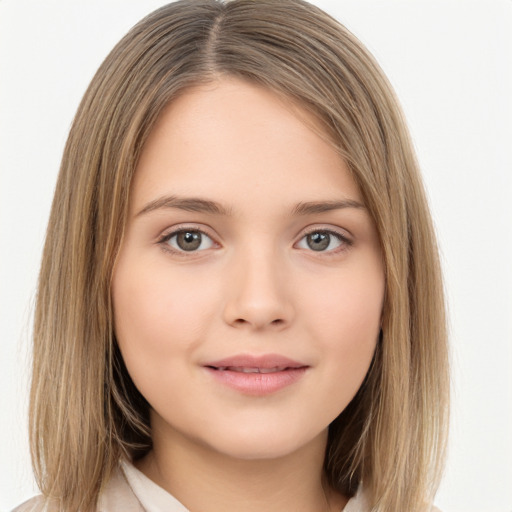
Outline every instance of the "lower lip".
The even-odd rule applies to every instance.
[[[243,394],[255,396],[262,396],[271,394],[292,385],[301,379],[305,374],[307,367],[296,368],[272,373],[246,373],[227,370],[217,370],[206,366],[206,370],[219,382]]]

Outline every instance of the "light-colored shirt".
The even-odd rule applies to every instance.
[[[97,512],[189,512],[187,508],[168,492],[152,481],[130,463],[122,461],[120,467],[107,484],[99,496]],[[52,512],[50,508],[45,508],[44,499],[39,495],[16,508],[11,512]],[[347,504],[341,512],[370,512],[365,500],[364,492],[360,491]]]

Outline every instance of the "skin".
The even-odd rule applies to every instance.
[[[322,468],[329,424],[342,412],[358,390],[371,363],[379,332],[384,291],[384,273],[377,231],[346,165],[328,142],[316,120],[302,108],[256,85],[226,77],[189,90],[168,106],[147,141],[138,164],[131,192],[129,222],[114,273],[112,289],[116,334],[125,363],[136,386],[150,404],[154,449],[136,465],[149,477],[193,511],[300,511],[341,510],[348,500],[325,486]],[[299,380],[276,392],[254,397],[220,383],[204,368],[205,363],[238,354],[270,354],[281,354],[308,366]],[[202,198],[220,203],[226,212],[191,211],[154,202],[166,196]],[[185,228],[206,232],[197,250],[183,251],[172,231]],[[321,212],[293,213],[297,203],[348,200],[346,207]],[[312,250],[306,233],[338,232],[343,238],[330,234],[327,248]]]

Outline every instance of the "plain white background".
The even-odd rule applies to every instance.
[[[450,313],[454,396],[449,461],[437,503],[444,512],[512,512],[512,98],[512,0],[318,0],[314,2],[338,18],[368,46],[389,76],[402,103],[418,151],[440,241]],[[30,469],[26,427],[30,324],[37,273],[49,209],[65,138],[79,101],[96,68],[120,37],[143,16],[166,2],[159,0],[0,0],[0,365],[1,409],[0,510],[7,510],[36,493]]]

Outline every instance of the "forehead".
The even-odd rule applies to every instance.
[[[144,147],[135,174],[132,190],[132,202],[137,205],[163,194],[208,195],[217,194],[229,201],[269,200],[273,197],[283,203],[297,200],[297,196],[308,195],[307,200],[339,199],[340,195],[355,200],[360,200],[360,193],[346,166],[317,118],[298,104],[263,87],[236,79],[228,78],[189,89],[168,105],[159,118]]]

